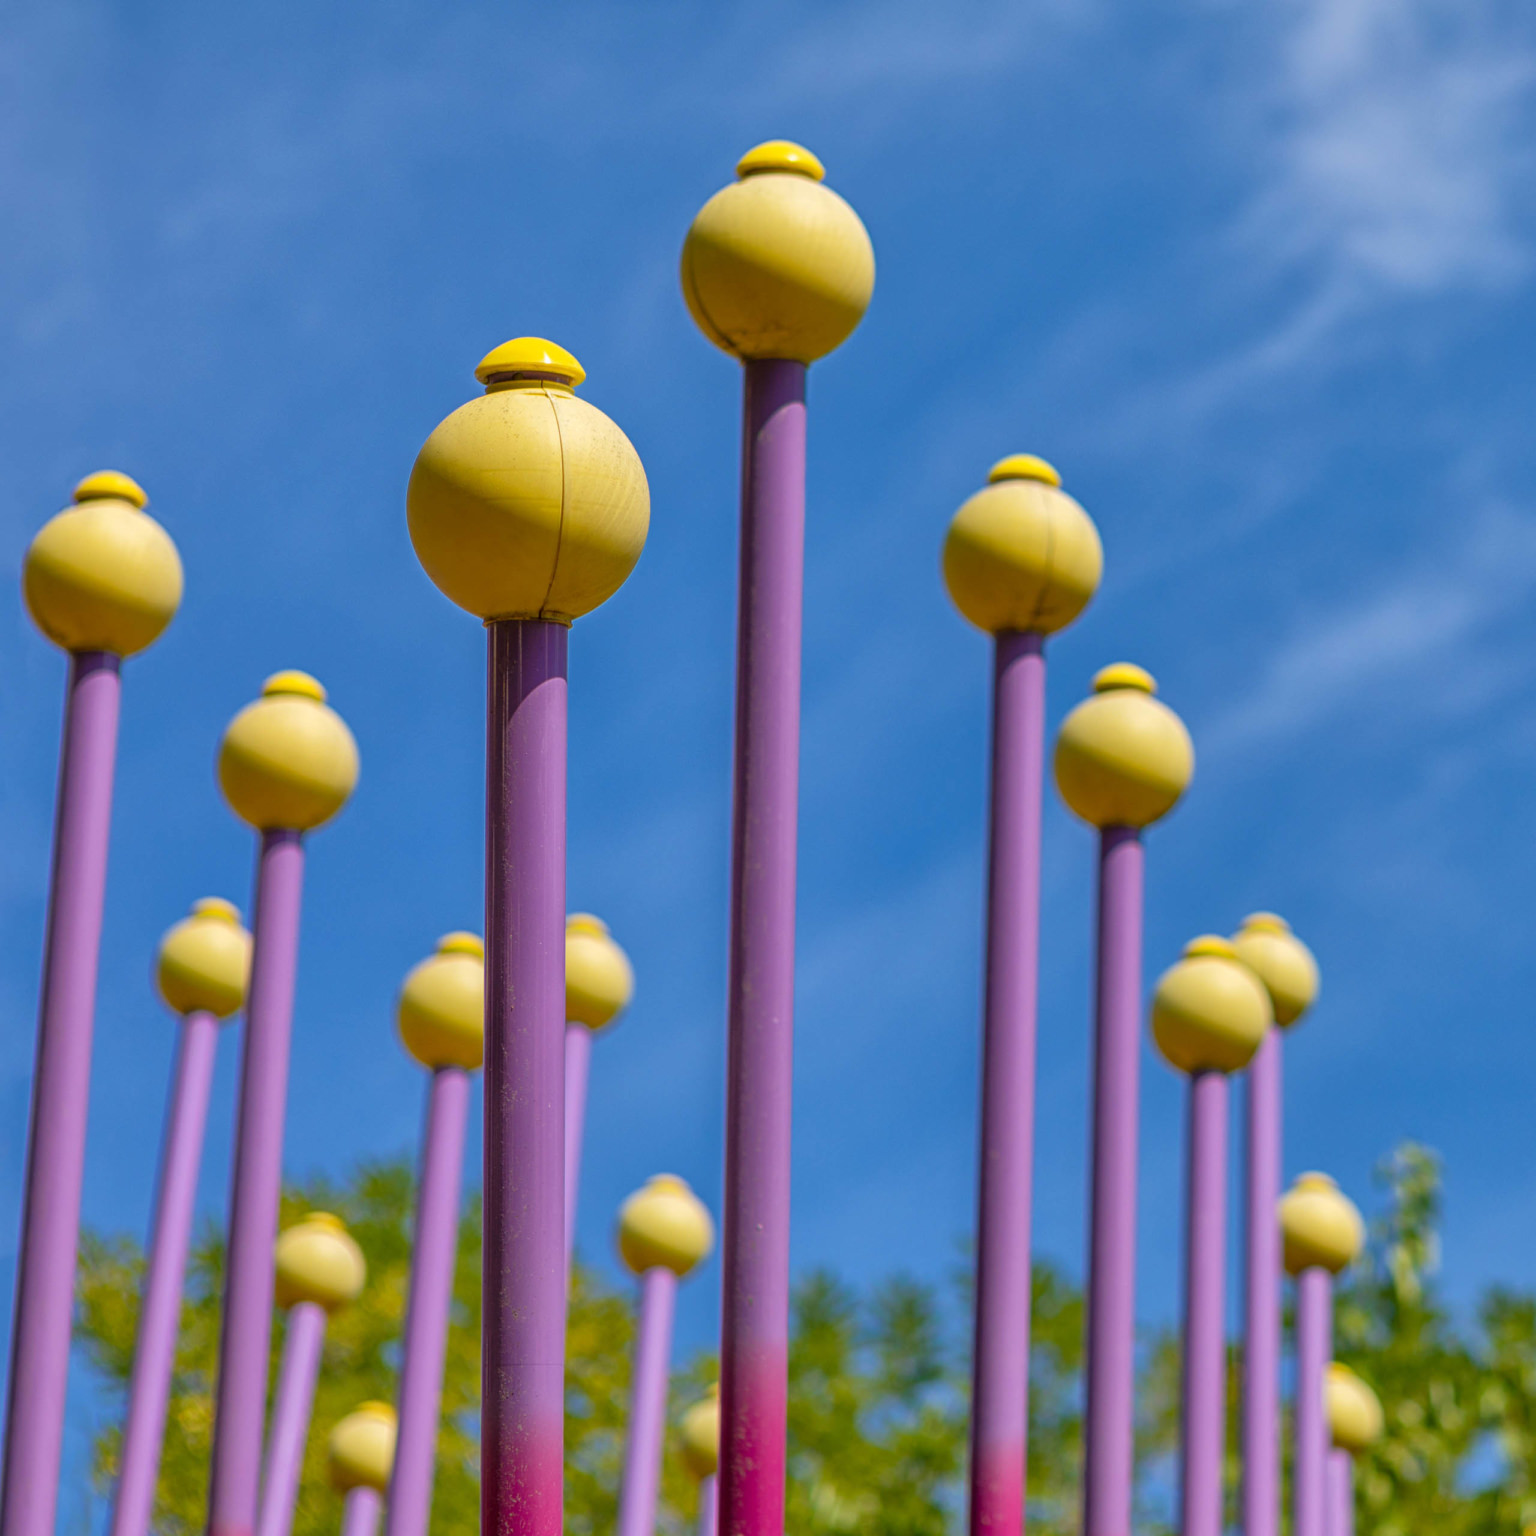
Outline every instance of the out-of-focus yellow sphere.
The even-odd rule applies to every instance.
[[[328,1474],[333,1487],[344,1493],[356,1487],[368,1487],[383,1493],[387,1491],[392,1470],[397,1438],[397,1416],[393,1407],[385,1402],[367,1401],[336,1423],[328,1441]]]
[[[700,1481],[715,1475],[718,1469],[720,1430],[719,1387],[712,1385],[705,1398],[694,1404],[683,1414],[680,1424],[680,1437],[683,1460],[691,1474]]]
[[[73,505],[57,514],[34,537],[23,566],[23,596],[30,615],[46,637],[71,653],[103,651],[126,657],[143,650],[158,638],[177,612],[183,593],[183,570],[176,547],[164,529],[144,511],[148,497],[131,478],[114,470],[90,475],[75,488]]]
[[[619,1216],[619,1248],[626,1265],[638,1275],[657,1267],[670,1269],[681,1278],[706,1257],[713,1247],[714,1227],[708,1211],[683,1179],[663,1173],[654,1177],[622,1204]]]
[[[1325,1378],[1325,1403],[1333,1444],[1355,1455],[1367,1449],[1381,1436],[1384,1426],[1382,1406],[1375,1392],[1350,1368],[1338,1362],[1330,1362]]]
[[[738,180],[714,195],[695,218],[684,243],[680,276],[686,304],[699,327],[716,346],[741,359],[784,359],[809,363],[833,351],[853,332],[868,306],[874,286],[874,255],[867,232],[855,211],[825,184],[823,166],[811,152],[787,141],[769,141],[748,152],[737,165]]]
[[[257,830],[291,829],[308,831],[330,820],[347,802],[357,782],[360,764],[355,740],[342,718],[326,704],[326,690],[310,675],[292,670],[276,673],[263,684],[262,696],[239,712],[227,728],[219,751],[218,772],[222,791],[234,812]]]
[[[1194,754],[1188,731],[1177,715],[1155,697],[1156,685],[1150,674],[1134,664],[1120,663],[1102,669],[1094,678],[1094,694],[1075,708],[1063,723],[1055,747],[1054,768],[1058,789],[1071,811],[1100,829],[1115,826],[1144,827],[1166,815],[1180,799],[1194,772]]]
[[[1151,1030],[1159,1049],[1169,1064],[1186,1073],[1214,1070],[1228,1073],[1241,1070],[1251,1059],[1273,1021],[1268,993],[1253,972],[1239,960],[1233,946],[1221,938],[1207,935],[1196,939],[1186,947],[1183,958],[1163,974],[1155,988],[1151,1012]]]
[[[436,952],[413,968],[403,984],[397,1011],[398,1027],[404,1045],[417,1061],[430,1069],[452,1066],[474,1071],[482,1065],[484,1048],[484,944],[477,935],[456,931],[441,938]]]
[[[243,1005],[249,974],[252,939],[241,924],[238,908],[222,898],[206,898],[193,903],[190,916],[175,924],[163,937],[158,955],[157,986],[168,1007],[182,1015],[204,1010],[221,1019],[235,1014]]]
[[[1070,624],[1093,598],[1102,574],[1102,547],[1094,523],[1077,501],[1060,489],[1060,477],[1051,465],[1031,455],[1014,455],[993,466],[988,485],[963,504],[950,524],[943,550],[943,574],[952,600],[967,619],[988,633],[1019,632],[1055,633]]]
[[[565,943],[566,987],[566,1020],[596,1030],[602,1028],[627,1007],[633,995],[634,974],[626,953],[611,937],[606,924],[590,914],[578,913],[567,916]]]
[[[1286,1027],[1297,1021],[1315,1001],[1319,988],[1319,974],[1316,960],[1306,945],[1296,938],[1285,921],[1272,913],[1255,913],[1248,917],[1233,942],[1240,959],[1257,974],[1270,994],[1277,1024]]]
[[[277,1305],[286,1308],[305,1301],[316,1303],[330,1313],[358,1298],[366,1281],[366,1266],[362,1251],[338,1217],[328,1212],[313,1212],[279,1234],[275,1247]]]
[[[574,357],[551,342],[525,337],[506,342],[485,357],[476,371],[487,392],[454,411],[434,430],[417,457],[406,494],[411,543],[427,575],[450,600],[486,621],[522,618],[569,622],[597,608],[617,591],[637,563],[649,529],[650,497],[643,465],[626,435],[604,413],[572,392],[586,375]]]
[[[1294,1276],[1306,1269],[1320,1267],[1336,1273],[1347,1267],[1361,1251],[1365,1237],[1364,1223],[1357,1208],[1326,1174],[1311,1172],[1299,1176],[1290,1190],[1280,1199],[1279,1214],[1283,1239],[1283,1259],[1286,1270]]]

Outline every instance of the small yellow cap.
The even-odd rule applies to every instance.
[[[655,1268],[668,1268],[680,1277],[689,1272],[712,1251],[715,1227],[707,1210],[683,1179],[663,1173],[654,1177],[623,1203],[619,1215],[619,1248],[626,1265],[638,1275]]]
[[[249,933],[241,926],[239,910],[223,898],[205,898],[194,903],[190,916],[172,927],[163,938],[159,950],[156,975],[157,987],[170,1009],[181,1015],[205,1010],[218,1018],[228,1018],[242,1006],[248,981],[252,941]]]
[[[757,145],[741,157],[736,166],[736,172],[739,180],[760,173],[785,172],[802,175],[820,183],[825,177],[824,166],[817,156],[805,147],[788,140],[770,140]]]
[[[1256,976],[1238,960],[1233,945],[1215,935],[1204,935],[1187,945],[1182,959],[1161,976],[1154,993],[1150,1023],[1155,1042],[1165,1059],[1176,1069],[1188,1073],[1208,1071],[1234,1072],[1247,1065],[1273,1021],[1268,995]]]
[[[1324,1387],[1326,1409],[1333,1445],[1354,1455],[1363,1452],[1381,1436],[1384,1426],[1382,1406],[1375,1392],[1350,1368],[1336,1361],[1328,1365]]]
[[[1364,1243],[1364,1224],[1357,1208],[1326,1174],[1314,1172],[1301,1174],[1279,1203],[1279,1216],[1282,1230],[1284,1266],[1294,1276],[1309,1268],[1324,1268],[1336,1273],[1347,1267],[1358,1255]]]
[[[339,1218],[329,1212],[311,1212],[279,1235],[275,1247],[276,1303],[285,1309],[301,1302],[312,1302],[331,1312],[355,1300],[367,1282],[364,1255]]]
[[[1294,936],[1288,924],[1275,914],[1265,912],[1250,915],[1233,941],[1240,959],[1256,973],[1269,991],[1278,1025],[1286,1028],[1297,1021],[1314,1002],[1319,990],[1319,974],[1316,961],[1307,946]]]
[[[1092,681],[1093,691],[1100,694],[1123,689],[1133,689],[1152,695],[1158,693],[1155,678],[1145,669],[1133,663],[1121,662],[1107,666],[1096,673]]]
[[[94,473],[83,478],[74,488],[73,500],[77,503],[100,499],[113,499],[125,501],[142,510],[148,503],[147,494],[137,482],[122,472],[108,470]]]
[[[289,669],[273,674],[264,681],[261,691],[261,697],[294,696],[308,698],[323,704],[328,701],[327,690],[311,675],[297,669]]]
[[[1043,458],[1029,454],[1016,454],[1005,457],[993,465],[988,475],[988,484],[994,484],[1008,480],[1021,479],[1040,481],[1055,487],[1061,487],[1062,481],[1059,472]]]
[[[720,1432],[719,1384],[713,1384],[705,1397],[691,1406],[683,1415],[680,1424],[680,1433],[682,1456],[687,1469],[699,1482],[715,1475],[718,1468]]]
[[[567,1021],[598,1030],[612,1021],[631,1001],[634,988],[633,968],[623,949],[611,938],[607,925],[591,914],[577,913],[567,917],[565,943]]]
[[[484,1050],[484,945],[479,937],[471,933],[454,931],[440,940],[436,952],[413,968],[403,984],[397,1008],[397,1023],[402,1040],[412,1057],[431,1070],[451,1066],[473,1071],[482,1066]]]
[[[558,344],[536,337],[518,337],[501,344],[486,355],[476,367],[474,376],[483,384],[520,379],[561,383],[573,389],[585,380],[585,371],[574,356]]]
[[[393,1465],[398,1429],[396,1411],[389,1403],[368,1400],[337,1422],[328,1440],[328,1473],[333,1486],[343,1493],[357,1487],[370,1487],[382,1493],[387,1491]]]

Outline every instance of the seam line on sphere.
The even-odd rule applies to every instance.
[[[562,547],[568,495],[568,469],[557,403],[549,390],[542,391],[551,410],[560,451],[561,483],[560,515],[553,561],[546,593],[540,605],[538,616],[541,620],[547,618],[550,600],[557,577]]]
[[[706,322],[710,339],[723,350],[742,362],[746,360],[725,334],[708,310],[698,286],[693,276],[691,253],[684,252],[687,257],[687,276],[689,289],[700,314]]]

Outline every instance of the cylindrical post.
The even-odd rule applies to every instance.
[[[288,1311],[284,1345],[266,1451],[266,1461],[257,1536],[288,1536],[291,1528],[315,1386],[317,1382],[327,1320],[324,1308],[313,1302],[299,1302]]]
[[[593,1034],[585,1025],[566,1023],[564,1048],[564,1162],[566,1267],[568,1273],[573,1255],[587,1089]]]
[[[553,1536],[561,1530],[565,1316],[563,1149],[564,935],[567,627],[552,622],[513,620],[489,624],[489,696],[487,782],[485,1220],[482,1415],[482,1521],[488,1532],[516,1529],[521,1536]]]
[[[668,1268],[657,1266],[641,1277],[641,1300],[617,1530],[618,1536],[652,1536],[660,1474],[677,1278]]]
[[[1354,1536],[1353,1457],[1349,1451],[1335,1447],[1328,1454],[1328,1491],[1329,1511],[1326,1536]]]
[[[119,714],[121,659],[150,645],[170,622],[182,595],[182,571],[175,547],[162,528],[142,511],[148,498],[128,476],[109,471],[89,476],[75,488],[74,503],[40,529],[26,556],[22,585],[29,613],[47,637],[70,654],[60,761],[13,1319],[3,1464],[0,1474],[0,1529],[8,1536],[53,1536],[63,1436],[86,1135],[95,1003]]]
[[[716,1536],[718,1521],[717,1475],[711,1474],[700,1483],[698,1493],[699,1501],[696,1531],[698,1536]]]
[[[341,1536],[374,1536],[378,1529],[379,1519],[383,1501],[378,1491],[363,1484],[349,1490],[344,1498]]]

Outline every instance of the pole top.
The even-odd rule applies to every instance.
[[[430,1070],[454,1066],[470,1072],[481,1068],[484,1052],[484,942],[474,933],[452,932],[440,939],[436,951],[412,969],[403,983],[397,1006],[397,1024],[401,1040],[412,1057]]]
[[[249,975],[252,939],[241,923],[239,910],[228,900],[209,896],[194,903],[189,916],[173,926],[162,938],[157,957],[156,986],[169,1008],[182,1016],[203,1010],[220,1019],[228,1018],[243,1006]]]
[[[747,151],[737,163],[736,172],[738,179],[769,172],[784,172],[800,175],[821,183],[825,178],[825,169],[818,157],[807,148],[788,140],[768,140]]]
[[[275,1246],[276,1304],[286,1309],[304,1301],[317,1304],[330,1313],[357,1299],[366,1282],[366,1265],[362,1252],[340,1219],[330,1212],[315,1211],[280,1233]]]
[[[1177,1070],[1190,1074],[1212,1070],[1230,1073],[1246,1067],[1273,1021],[1268,995],[1258,978],[1239,960],[1231,944],[1216,935],[1202,935],[1186,945],[1183,958],[1162,975],[1154,992],[1151,1010],[1151,1032],[1162,1056]]]
[[[627,954],[612,938],[605,922],[587,913],[574,913],[567,916],[565,937],[566,993],[566,1018],[569,1023],[581,1024],[595,1031],[604,1028],[628,1006],[634,992],[634,973]]]
[[[720,1432],[719,1384],[711,1385],[702,1399],[695,1403],[683,1414],[680,1425],[681,1448],[684,1464],[698,1482],[715,1475],[718,1469]]]
[[[522,383],[543,384],[552,383],[573,390],[586,378],[585,370],[571,353],[557,344],[538,337],[518,337],[503,343],[487,354],[475,368],[475,377],[490,389],[500,385]]]
[[[1312,1172],[1301,1174],[1278,1204],[1283,1240],[1283,1257],[1286,1270],[1294,1276],[1310,1268],[1321,1268],[1337,1274],[1355,1260],[1365,1243],[1364,1223],[1358,1210],[1327,1174]]]
[[[368,1487],[386,1493],[393,1465],[398,1429],[397,1415],[393,1405],[378,1401],[366,1401],[336,1423],[328,1441],[328,1471],[333,1487],[344,1494],[357,1487]]]
[[[1324,1386],[1326,1410],[1334,1446],[1356,1456],[1367,1449],[1383,1434],[1384,1417],[1380,1400],[1370,1386],[1349,1367],[1334,1360],[1328,1364]]]
[[[684,1180],[672,1174],[658,1174],[624,1202],[620,1209],[618,1239],[621,1256],[630,1270],[639,1276],[654,1268],[665,1268],[682,1278],[709,1254],[714,1244],[714,1226],[708,1211]]]
[[[1259,977],[1270,993],[1277,1023],[1284,1028],[1296,1023],[1315,1001],[1320,985],[1317,962],[1308,947],[1292,933],[1290,926],[1281,917],[1262,911],[1248,916],[1233,941],[1240,957]]]

